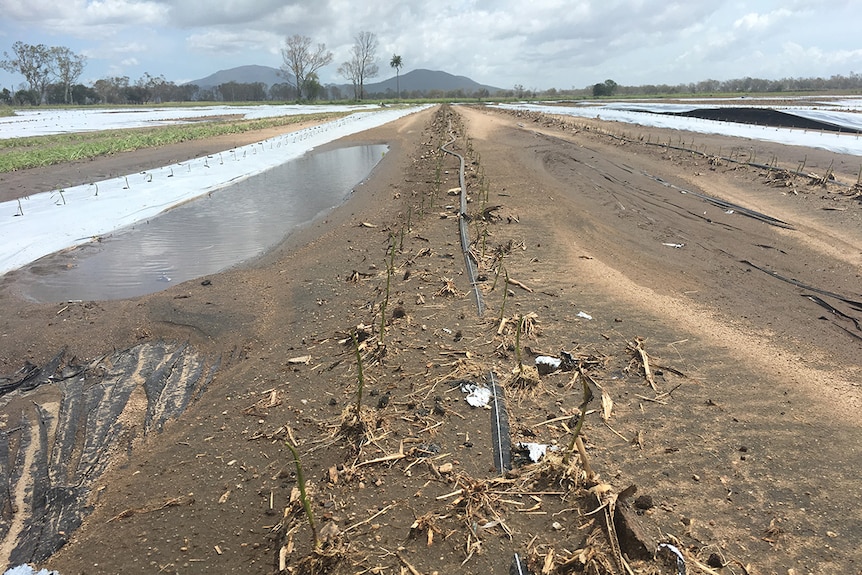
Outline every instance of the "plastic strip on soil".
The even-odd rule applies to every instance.
[[[102,357],[86,365],[74,365],[60,353],[42,369],[29,369],[18,378],[14,376],[1,379],[8,382],[0,391],[0,411],[18,426],[0,431],[0,510],[17,509],[11,518],[4,513],[0,522],[0,563],[14,565],[44,561],[65,544],[73,531],[79,527],[88,511],[88,498],[100,477],[113,464],[127,457],[135,441],[153,431],[160,431],[168,421],[179,416],[205,389],[219,364],[209,362],[187,344],[146,343]]]

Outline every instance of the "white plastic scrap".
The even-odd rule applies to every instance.
[[[548,450],[552,451],[556,451],[560,448],[556,445],[552,445],[530,442],[518,442],[518,449],[527,449],[530,460],[534,463],[538,462],[541,458],[545,456]]]
[[[467,394],[466,401],[473,407],[488,407],[491,399],[492,394],[491,389],[485,386],[471,383],[463,383],[460,388],[463,393]]]
[[[540,372],[550,373],[560,368],[562,364],[562,360],[551,356],[546,356],[542,355],[535,358],[535,363]]]
[[[3,575],[59,575],[58,571],[50,571],[43,569],[37,572],[30,565],[23,564],[7,569]]]
[[[656,553],[657,554],[665,549],[675,556],[677,565],[676,564],[678,575],[686,575],[686,569],[684,556],[676,546],[666,543],[662,543],[658,545]]]
[[[686,245],[683,243],[662,243],[662,245],[669,247],[677,248],[678,249],[683,247]]]
[[[586,312],[580,311],[576,316],[587,320],[591,320],[593,319],[591,315],[587,314]]]
[[[519,448],[528,450],[530,460],[535,463],[539,461],[546,453],[549,446],[545,444],[529,442],[522,442],[518,444]]]

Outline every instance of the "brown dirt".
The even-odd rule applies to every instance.
[[[583,433],[591,466],[616,493],[633,484],[655,504],[640,517],[646,540],[675,542],[688,553],[689,572],[700,573],[711,554],[747,565],[749,573],[862,573],[858,552],[862,531],[859,507],[861,339],[857,326],[802,296],[817,295],[847,316],[861,315],[850,303],[781,280],[751,265],[858,302],[862,259],[862,209],[853,189],[860,159],[815,150],[613,124],[461,107],[430,110],[346,140],[390,144],[391,151],[348,203],[288,238],[278,250],[246,266],[134,300],[57,306],[26,303],[0,286],[0,373],[14,373],[26,359],[41,366],[63,346],[82,359],[156,339],[184,341],[224,363],[204,395],[161,433],[147,436],[118,458],[90,499],[94,510],[47,565],[64,573],[275,573],[283,545],[292,571],[340,572],[504,573],[516,552],[529,559],[535,574],[546,564],[568,573],[592,559],[598,572],[615,572],[602,520],[579,467],[545,464],[522,466],[501,480],[493,469],[488,411],[470,408],[452,381],[495,372],[506,387],[513,440],[569,445],[568,416],[576,415],[584,390],[571,371],[543,376],[537,388],[519,389],[509,380],[518,357],[511,327],[498,334],[498,318],[536,313],[536,331],[519,339],[525,364],[541,353],[572,352],[595,387]],[[481,319],[470,296],[449,189],[458,186],[457,160],[440,152],[450,121],[458,138],[452,147],[466,156],[471,238],[486,231],[481,286],[488,309]],[[298,504],[289,502],[296,475],[285,443],[289,430],[298,442],[319,525],[335,524],[339,534],[316,556]],[[357,363],[347,339],[358,324],[373,325],[364,355],[366,433],[361,449],[341,419],[356,397]],[[836,179],[821,186],[803,175],[779,180],[765,171],[712,158],[733,148],[795,168],[805,158],[807,172],[823,175],[832,164]],[[785,230],[716,206],[678,188],[721,198],[793,224]],[[134,166],[134,156],[99,160],[77,167],[85,180]],[[146,152],[148,167],[216,149],[193,141],[179,150]],[[31,171],[17,185],[66,186],[59,170]],[[390,241],[396,242],[384,336],[379,333]],[[630,347],[641,337],[656,377],[653,391]],[[639,573],[673,573],[659,561],[632,560]],[[500,254],[512,284],[504,291],[492,253]],[[600,418],[602,389],[614,404],[607,424]],[[492,222],[477,217],[485,206],[500,206]],[[696,148],[707,156],[651,144],[670,141],[679,148]],[[715,572],[744,573],[737,562]],[[309,354],[308,364],[288,361]],[[446,295],[447,278],[457,293]]]

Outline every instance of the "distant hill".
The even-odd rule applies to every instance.
[[[456,76],[446,72],[423,69],[417,69],[401,74],[397,83],[395,76],[380,82],[365,84],[365,97],[395,97],[398,83],[403,95],[412,93],[427,94],[432,91],[453,92],[460,90],[467,96],[485,88],[491,96],[503,90],[496,87],[478,83],[465,76]],[[286,82],[285,78],[280,75],[280,70],[269,66],[247,65],[216,72],[203,78],[186,82],[198,86],[202,89],[209,89],[228,82],[246,83],[263,82],[267,87]],[[346,98],[352,94],[352,86],[348,83],[336,84]]]
[[[280,70],[269,66],[251,65],[247,65],[225,70],[221,70],[215,73],[200,79],[187,82],[186,84],[193,84],[198,86],[203,89],[213,88],[221,84],[230,82],[245,83],[263,82],[268,87],[277,84],[286,82],[286,79],[280,75]]]
[[[366,94],[385,94],[390,91],[394,97],[396,90],[396,83],[400,85],[401,94],[415,92],[427,93],[433,90],[440,90],[446,92],[461,90],[467,95],[486,88],[491,95],[503,90],[496,87],[480,84],[465,76],[456,76],[446,72],[423,69],[417,69],[400,75],[400,80],[397,82],[394,76],[384,81],[375,83],[366,83],[365,88]],[[343,89],[352,90],[351,85],[345,85]]]

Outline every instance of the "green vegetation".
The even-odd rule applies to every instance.
[[[349,111],[277,117],[255,120],[212,121],[152,128],[145,128],[5,139],[0,141],[0,172],[5,172],[45,166],[78,160],[90,159],[106,155],[231,134],[236,134],[311,121],[328,121],[349,114]]]
[[[15,112],[13,108],[9,106],[4,105],[0,105],[0,117],[6,117],[15,115]]]
[[[297,485],[300,492],[300,499],[308,521],[312,533],[314,548],[317,551],[321,546],[321,541],[319,537],[317,528],[309,497],[307,493],[305,478],[297,449],[293,445],[289,440],[285,442],[293,457],[296,470],[297,480]]]
[[[352,340],[357,363],[357,387],[356,400],[354,409],[357,421],[361,412],[363,394],[365,383],[363,371],[363,366],[359,343],[356,333],[352,333]]]

